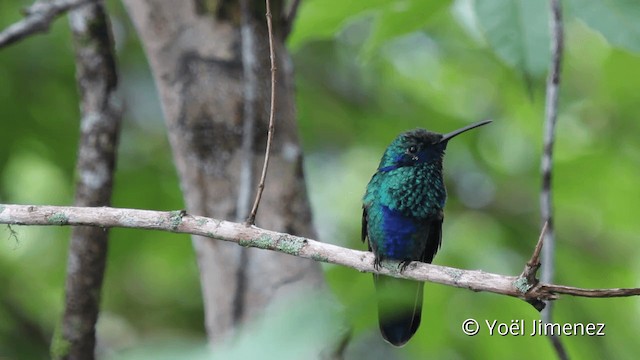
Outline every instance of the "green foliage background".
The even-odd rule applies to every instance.
[[[534,247],[539,227],[539,172],[544,104],[544,84],[549,55],[546,3],[521,0],[471,1],[372,0],[364,2],[329,0],[303,0],[289,44],[296,68],[298,112],[306,156],[306,171],[317,227],[322,241],[363,249],[359,240],[361,195],[386,145],[400,132],[419,126],[443,133],[483,118],[494,118],[494,124],[457,138],[450,144],[444,167],[449,191],[443,243],[435,264],[514,275],[520,272]],[[565,0],[566,38],[554,172],[554,188],[557,234],[557,283],[583,287],[639,287],[640,177],[640,55],[640,4],[633,1]],[[475,337],[464,336],[459,326],[466,319],[506,321],[525,319],[527,326],[539,316],[530,305],[514,299],[427,283],[422,327],[405,349],[391,349],[378,338],[371,276],[328,264],[325,269],[335,303],[329,306],[295,304],[275,311],[217,356],[224,359],[252,356],[296,359],[338,333],[343,320],[355,328],[347,358],[537,358],[554,356],[548,340],[539,336],[490,336],[485,328]],[[66,21],[60,18],[48,33],[0,50],[0,203],[68,205],[72,203],[79,116],[72,47]],[[114,228],[104,289],[99,352],[105,358],[130,359],[184,356],[205,359],[203,317],[196,264],[188,236]],[[62,307],[68,228],[1,227],[0,232],[0,358],[42,358]],[[134,31],[119,2],[109,1],[117,44],[122,96],[126,108],[113,206],[165,210],[183,208],[156,92]],[[564,341],[572,357],[632,359],[640,350],[636,337],[640,327],[639,299],[585,299],[566,296],[556,302],[555,317],[559,323],[606,323],[606,337],[564,337]],[[0,5],[0,28],[20,20],[19,9],[30,2],[16,1]],[[273,337],[274,328],[288,336]]]

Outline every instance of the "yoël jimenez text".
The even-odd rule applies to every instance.
[[[546,323],[541,320],[533,320],[529,323],[522,319],[513,319],[510,323],[486,320],[484,320],[491,336],[495,335],[506,336],[522,336],[526,335],[531,336],[605,336],[605,323]]]

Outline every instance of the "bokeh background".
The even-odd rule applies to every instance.
[[[305,169],[317,227],[322,241],[360,249],[361,195],[387,144],[399,133],[418,126],[443,133],[480,119],[493,118],[495,123],[452,140],[445,159],[445,175],[450,197],[446,209],[443,245],[434,263],[511,275],[520,273],[536,242],[540,225],[539,196],[545,80],[549,49],[546,2],[507,0],[477,1],[370,0],[362,3],[336,0],[303,0],[289,46],[295,64],[299,123],[306,156]],[[565,0],[566,36],[554,170],[554,192],[557,235],[556,282],[577,287],[640,287],[640,92],[640,4],[631,1]],[[527,303],[501,296],[427,283],[422,325],[415,338],[402,350],[391,349],[378,338],[371,276],[338,266],[324,265],[334,309],[318,312],[317,306],[294,304],[258,324],[248,324],[248,333],[217,358],[245,358],[251,354],[295,359],[304,353],[304,343],[322,340],[347,323],[355,330],[346,354],[351,359],[476,358],[546,358],[554,355],[548,340],[539,336],[490,336],[485,329],[473,338],[462,334],[461,323],[468,318],[509,323],[522,318],[528,325],[540,315]],[[0,51],[0,203],[71,205],[72,201],[79,115],[72,46],[66,19],[57,20],[48,34],[30,38]],[[99,325],[99,355],[111,359],[206,357],[202,305],[196,263],[188,236],[160,232],[113,229]],[[125,113],[115,184],[113,206],[161,210],[181,209],[183,205],[157,96],[141,46],[120,2],[109,0],[115,35]],[[46,358],[48,341],[61,314],[69,228],[0,227],[0,359]],[[605,337],[563,337],[563,341],[573,358],[634,359],[640,351],[640,299],[587,299],[564,296],[555,303],[555,320],[562,323],[606,323]],[[0,28],[4,28],[21,18],[19,10],[31,2],[22,0],[0,3]],[[292,337],[269,335],[275,331]]]

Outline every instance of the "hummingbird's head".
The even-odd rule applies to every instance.
[[[490,123],[491,119],[475,123],[446,134],[435,133],[424,129],[416,129],[400,134],[387,148],[381,160],[378,171],[387,172],[401,167],[412,166],[428,163],[436,163],[441,162],[447,145],[449,140],[462,133],[477,127]]]
[[[388,146],[383,156],[378,170],[385,172],[393,170],[402,167],[441,161],[446,147],[447,141],[441,141],[443,135],[422,129],[416,129],[401,134]]]

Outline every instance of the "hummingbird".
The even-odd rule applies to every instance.
[[[368,183],[363,200],[362,231],[362,241],[368,240],[368,249],[375,255],[374,268],[379,269],[383,259],[397,260],[400,273],[413,261],[431,263],[441,244],[446,191],[443,179],[443,157],[448,142],[456,136],[469,130],[488,124],[492,120],[483,120],[446,134],[435,133],[421,128],[405,132],[396,137],[384,152],[377,170]],[[395,346],[403,346],[413,335],[420,325],[423,299],[423,283],[405,279],[400,279],[374,274],[374,281],[377,297],[379,327],[384,340]]]

